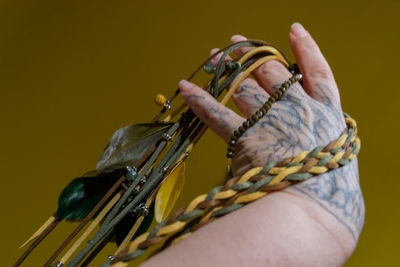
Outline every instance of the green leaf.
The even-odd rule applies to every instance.
[[[157,193],[155,201],[155,214],[156,222],[159,223],[168,217],[174,206],[183,188],[185,181],[185,164],[183,161],[175,167],[167,177],[164,181]]]
[[[162,134],[166,132],[172,125],[172,123],[150,123],[148,124],[137,124],[124,127],[116,131],[108,142],[103,154],[97,164],[96,168],[98,172],[102,173],[107,172],[111,172],[117,169],[123,168],[127,166],[133,166],[162,138]]]
[[[107,192],[117,181],[120,176],[112,176],[83,177],[76,178],[63,189],[59,197],[57,213],[57,218],[69,220],[71,221],[78,220],[85,218]]]

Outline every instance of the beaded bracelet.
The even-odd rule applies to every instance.
[[[238,129],[234,131],[230,139],[228,147],[227,158],[233,158],[234,156],[235,146],[240,137],[252,126],[266,114],[271,107],[273,103],[281,99],[284,93],[295,83],[301,81],[303,75],[298,73],[299,74],[295,74],[286,81],[281,84],[280,88],[273,93],[260,109],[255,112],[250,118],[243,122],[242,126],[238,127]]]

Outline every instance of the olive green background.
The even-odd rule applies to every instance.
[[[359,158],[361,184],[366,204],[366,221],[358,247],[346,266],[396,266],[396,253],[399,248],[399,178],[397,173],[399,148],[399,37],[398,20],[400,5],[399,0],[365,1],[186,1],[2,1],[0,3],[0,45],[1,191],[1,266],[10,266],[21,253],[17,247],[55,211],[59,192],[71,179],[94,167],[112,133],[119,128],[130,123],[148,122],[159,109],[152,102],[158,92],[169,96],[176,88],[179,80],[188,76],[209,54],[210,49],[227,45],[232,35],[239,33],[251,38],[265,40],[278,46],[292,59],[287,35],[292,22],[299,21],[312,33],[332,67],[340,89],[343,108],[358,121],[363,146]],[[225,144],[211,132],[205,135],[187,162],[187,182],[178,206],[189,202],[191,198],[210,189],[223,181],[226,167]],[[29,257],[25,266],[40,266],[74,225],[63,224]],[[115,248],[110,245],[97,263],[102,263]]]

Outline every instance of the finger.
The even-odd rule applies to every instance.
[[[269,95],[257,82],[250,78],[245,78],[241,83],[232,96],[235,103],[241,112],[248,118],[253,114],[260,108],[262,107],[264,103],[268,100]],[[223,53],[222,52],[215,55],[210,61],[214,66],[218,63]],[[215,48],[210,51],[211,56],[216,53],[220,50]],[[225,89],[229,90],[232,85],[234,84],[237,79],[233,79],[235,80]],[[227,55],[226,60],[231,60],[231,57]]]
[[[267,100],[268,100],[269,96],[265,90],[254,80],[250,78],[245,78],[241,83],[232,97],[240,111],[244,114],[244,116],[248,118],[252,116],[256,111],[262,107]]]
[[[210,55],[213,55],[216,54],[214,57],[209,61],[215,66],[217,65],[223,54],[223,52],[218,53],[218,54],[215,53],[217,53],[220,49],[219,48],[215,48],[210,51]],[[232,59],[228,54],[224,60],[225,61],[232,60]]]
[[[269,94],[272,94],[280,84],[292,76],[283,64],[275,60],[271,60],[261,65],[252,72],[253,75],[258,82],[260,86],[264,88]],[[235,49],[235,53],[239,56],[254,48],[248,47],[242,47]],[[247,38],[241,35],[235,35],[231,37],[232,44],[234,43],[247,40]]]
[[[252,49],[253,49],[253,47],[243,46],[240,47],[235,49],[234,51],[237,56],[240,56],[245,53]],[[241,35],[237,34],[238,35],[233,35],[231,38],[231,42],[234,43],[236,43],[242,41],[246,41],[247,39],[247,38]]]
[[[329,100],[336,104],[340,102],[336,83],[332,72],[326,60],[322,54],[318,46],[309,33],[304,29],[302,25],[298,23],[294,23],[291,27],[289,36],[290,38],[291,47],[299,67],[303,75],[303,83],[305,91],[313,98],[324,103]]]
[[[209,93],[196,85],[183,79],[179,84],[180,92],[183,99],[186,103],[199,118],[218,135],[228,142],[234,130],[235,130],[242,124],[245,119],[240,116],[214,99]]]

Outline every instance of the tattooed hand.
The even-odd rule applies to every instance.
[[[301,25],[296,23],[292,27],[290,34],[290,39],[292,50],[303,76],[303,87],[299,84],[294,84],[278,102],[274,103],[266,115],[244,133],[236,145],[232,168],[235,175],[239,175],[256,166],[263,166],[270,161],[279,160],[289,156],[294,156],[303,150],[310,150],[320,145],[325,145],[339,137],[345,127],[338,89],[330,68],[315,42],[307,31]],[[364,205],[358,181],[358,167],[356,160],[347,166],[330,172],[288,188],[283,191],[293,195],[321,208],[325,211],[314,216],[332,232],[337,234],[337,226],[332,226],[328,221],[334,218],[347,230],[347,238],[343,238],[342,231],[337,238],[342,247],[350,247],[350,252],[354,248],[362,227],[364,219]],[[246,78],[232,97],[243,115],[242,117],[219,103],[205,91],[193,84],[186,81],[180,81],[181,94],[185,101],[200,118],[216,133],[228,142],[234,130],[263,105],[270,95],[286,80],[292,75],[280,62],[270,61],[260,66],[252,73],[255,79]],[[246,40],[244,36],[236,35],[232,37],[232,43]],[[241,47],[234,52],[239,56],[251,48]],[[213,58],[212,63],[216,65],[222,53]],[[212,54],[218,50],[211,50]]]
[[[274,103],[268,113],[253,126],[247,130],[237,143],[233,160],[233,171],[235,175],[241,175],[252,167],[263,166],[268,162],[295,155],[304,150],[310,150],[319,145],[324,145],[337,138],[345,127],[344,119],[341,109],[338,90],[331,71],[327,63],[316,45],[308,34],[299,27],[298,35],[305,34],[297,39],[291,38],[293,51],[304,77],[304,88],[298,83],[294,84],[278,102]],[[234,100],[244,117],[221,105],[206,92],[194,85],[185,81],[181,83],[181,95],[196,114],[215,132],[228,142],[233,133],[243,122],[247,118],[256,112],[268,99],[271,94],[286,80],[292,75],[279,61],[270,61],[260,66],[252,73],[256,80],[247,77],[241,84],[233,96]],[[232,37],[232,43],[246,40],[244,36],[237,35]],[[242,47],[234,51],[239,56],[252,48]],[[216,65],[222,54],[221,52],[210,61]],[[219,49],[212,49],[212,54]]]

